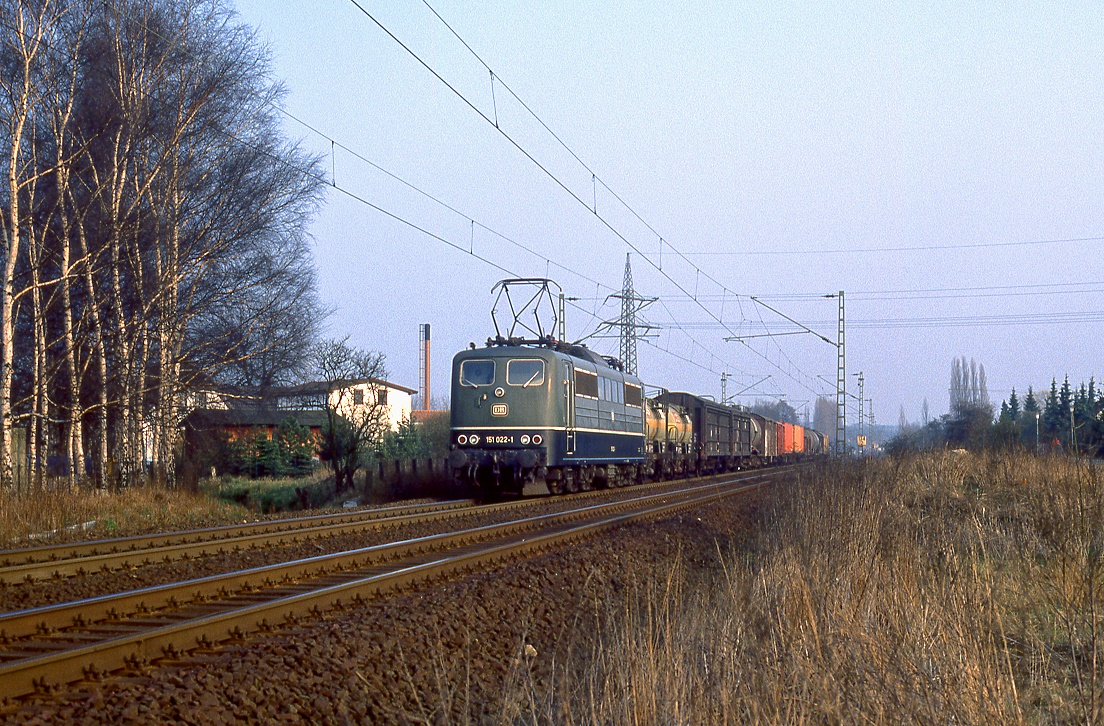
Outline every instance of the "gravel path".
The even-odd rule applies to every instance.
[[[577,546],[376,601],[355,610],[328,614],[325,619],[288,625],[274,633],[127,677],[88,685],[0,713],[3,723],[222,723],[230,721],[310,723],[397,723],[498,722],[506,707],[504,699],[521,679],[535,693],[547,688],[554,668],[560,669],[595,628],[600,603],[618,595],[628,583],[662,576],[676,554],[692,576],[710,578],[719,575],[717,553],[736,543],[753,526],[764,493],[756,492],[712,503],[699,510],[649,524],[630,525]]]

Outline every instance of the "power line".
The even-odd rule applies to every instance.
[[[331,150],[339,148],[380,172],[469,222],[474,227],[478,227],[523,250],[543,261],[598,286],[614,292],[614,288],[549,258],[486,225],[371,160],[359,152],[276,104],[271,98],[257,93],[256,98],[280,114],[294,121],[331,144]],[[249,143],[229,132],[220,130],[227,137],[325,184],[359,202],[416,230],[446,244],[514,277],[520,275],[487,258],[474,253],[473,246],[466,250],[461,246],[429,231],[400,216],[374,204],[336,183],[336,176],[329,180],[293,165],[281,158]],[[175,42],[123,8],[116,11],[152,35],[168,43]],[[573,307],[596,320],[596,316],[583,308],[571,303]],[[190,49],[182,48],[183,52],[194,60],[199,60]]]
[[[330,143],[332,152],[337,147],[364,163],[444,208],[486,231],[550,264],[594,284],[599,288],[615,289],[553,260],[485,225],[434,195],[424,190],[371,160],[361,153],[276,104],[272,99],[257,94],[257,98],[280,114],[290,119]],[[337,183],[336,176],[329,179],[308,169],[298,166],[223,129],[216,130],[238,144],[263,154],[290,169],[322,183],[356,202],[372,209],[410,228],[474,258],[510,276],[519,277],[518,273],[482,255],[475,253],[472,247],[464,247],[368,200],[364,197]],[[357,3],[353,0],[354,4],[449,88],[487,121],[487,117],[442,78]],[[125,10],[116,10],[147,32],[169,43],[174,41]],[[553,175],[507,135],[502,133],[517,148],[570,194],[575,195]],[[562,140],[507,86],[499,81],[562,145]],[[696,361],[656,346],[658,350],[684,362],[688,362],[713,372],[711,368],[702,366]],[[686,332],[682,331],[692,343],[708,353],[713,360],[724,362]],[[570,305],[593,320],[601,322],[597,315],[572,301]],[[634,249],[633,245],[603,219],[603,223],[627,244]],[[181,48],[183,52],[195,59],[196,55],[186,48]],[[571,152],[578,162],[589,170],[579,157]],[[671,280],[681,291],[681,286]]]
[[[848,297],[866,301],[890,301],[910,299],[960,299],[1065,295],[1104,292],[1104,281],[995,286],[949,287],[945,288],[884,290],[848,292]],[[754,297],[760,300],[818,301],[824,297],[823,292],[795,292],[736,296],[737,300]],[[675,303],[695,302],[692,297],[673,295],[660,295],[661,299]],[[714,301],[726,300],[728,296],[716,295],[698,295],[697,300]]]
[[[498,124],[497,119],[492,119],[416,53],[356,0],[349,0],[361,13],[371,21],[487,123],[495,128],[504,138],[569,195],[590,212],[613,234],[650,264],[657,272],[683,293],[689,295],[687,290],[597,211],[597,205],[591,206],[537,159]],[[434,13],[492,75],[492,80],[497,79],[521,104],[584,168],[591,172],[592,179],[608,191],[662,242],[663,238],[633,207],[629,205],[589,168],[509,87],[441,17],[434,9]],[[746,347],[799,385],[814,393],[817,392],[753,348],[744,343]],[[686,259],[678,249],[669,243],[669,247],[699,273],[728,292],[727,287]],[[703,304],[699,303],[699,307],[723,326],[723,321]]]
[[[1104,311],[1062,312],[934,317],[848,319],[848,329],[936,328],[943,327],[1041,325],[1095,322],[1104,322]],[[683,322],[680,327],[692,330],[715,330],[723,327],[711,322]],[[811,327],[830,325],[832,321],[821,320],[802,323]],[[722,328],[728,330],[727,325]]]
[[[588,282],[613,291],[614,288],[549,258],[533,249],[482,223],[446,202],[369,159],[364,155],[332,137],[293,114],[275,105],[277,111],[331,143],[332,147],[339,148],[366,164],[403,185],[483,230],[529,253],[548,264],[553,265]]]
[[[865,254],[922,251],[936,251],[1020,247],[1059,244],[1066,244],[1104,241],[1104,235],[1094,237],[1068,238],[1055,239],[990,243],[970,243],[955,245],[927,245],[841,249],[825,249],[812,247],[798,250],[763,249],[685,252],[685,256],[767,256],[800,255]]]

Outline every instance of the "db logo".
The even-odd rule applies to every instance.
[[[508,404],[493,404],[491,408],[492,416],[500,417],[504,417],[508,415]]]

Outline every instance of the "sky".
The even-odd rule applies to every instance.
[[[1074,384],[1102,374],[1099,331],[1104,321],[1104,277],[1099,266],[1104,230],[1104,10],[1094,2],[583,2],[530,3],[495,0],[236,0],[237,11],[271,52],[273,76],[285,84],[286,133],[323,158],[335,184],[310,228],[329,335],[386,355],[390,381],[418,386],[418,325],[432,324],[432,396],[447,395],[452,354],[493,334],[491,288],[503,277],[550,277],[574,300],[566,310],[567,338],[577,341],[615,317],[628,253],[637,295],[657,299],[638,316],[654,326],[638,344],[638,372],[648,384],[720,397],[724,372],[727,394],[742,403],[783,396],[800,411],[820,395],[835,396],[838,300],[824,295],[845,291],[848,389],[853,396],[860,370],[878,423],[919,420],[925,398],[933,416],[947,411],[951,360],[962,355],[984,365],[993,401],[1068,376]],[[588,346],[616,356],[617,339],[590,336]],[[786,316],[831,340],[803,333]]]

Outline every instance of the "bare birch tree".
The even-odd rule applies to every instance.
[[[33,467],[56,455],[68,462],[75,483],[87,456],[98,480],[131,484],[151,476],[172,482],[184,394],[198,377],[208,381],[252,370],[273,383],[302,366],[321,317],[305,228],[317,206],[324,181],[317,160],[283,139],[276,107],[283,91],[270,75],[268,54],[222,0],[0,0],[0,149],[9,175],[0,195],[4,285],[0,299],[0,487],[11,483],[11,430],[16,421],[29,423]],[[292,338],[291,355],[276,353]]]

